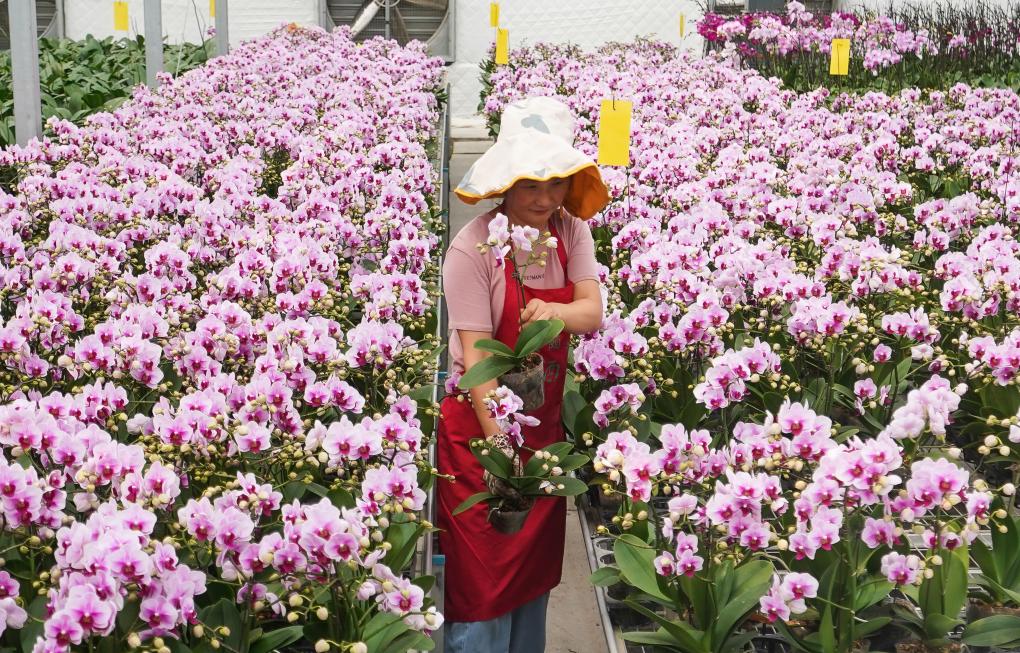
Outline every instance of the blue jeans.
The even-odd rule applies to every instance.
[[[542,653],[545,649],[546,613],[549,594],[547,593],[534,600],[510,612],[488,621],[470,622],[449,622],[445,624],[444,645],[445,653]]]

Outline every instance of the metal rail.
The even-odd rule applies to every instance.
[[[448,140],[449,109],[448,102],[444,108],[437,139],[439,146],[435,163],[440,174],[439,194],[440,198],[440,209],[444,225],[444,237],[440,245],[440,250],[437,260],[440,269],[440,273],[437,280],[440,293],[440,300],[437,304],[436,336],[441,341],[445,340],[444,322],[446,318],[442,300],[442,276],[441,271],[445,250],[446,232],[449,226],[447,205],[448,169],[446,161]],[[441,387],[445,381],[446,373],[443,364],[446,355],[441,354],[433,381],[432,402],[437,407],[441,396]],[[424,539],[424,572],[431,575],[433,567],[433,542],[431,536]],[[435,501],[435,485],[433,484],[427,493],[426,514],[429,521],[434,524],[436,516]],[[436,464],[436,454],[435,445],[436,427],[428,453],[429,463],[433,468]],[[438,415],[434,426],[438,427]]]
[[[437,279],[440,298],[435,307],[437,317],[435,336],[445,344],[445,329],[447,317],[445,313],[442,298],[443,289],[441,271],[448,238],[449,223],[448,184],[449,169],[448,165],[450,112],[448,99],[444,106],[438,125],[437,141],[438,147],[436,159],[432,162],[439,174],[438,192],[440,212],[444,226],[437,259],[440,272]],[[431,592],[438,611],[442,613],[444,584],[442,570],[444,558],[434,552],[433,533],[419,540],[415,570],[417,575],[436,576],[436,582]],[[443,347],[433,380],[432,404],[437,407],[442,395],[442,389],[446,376],[446,355]],[[423,514],[430,523],[436,524],[435,487],[434,483],[428,490]],[[435,468],[437,462],[436,457],[435,441],[439,419],[437,415],[427,458],[430,467]],[[439,629],[432,636],[438,651],[443,650],[443,630]],[[449,84],[445,93],[449,98]]]
[[[597,604],[608,653],[620,653],[617,644],[617,634],[611,622],[606,599],[606,588],[602,586],[594,586]],[[588,505],[588,497],[583,495],[577,510],[580,522],[587,555],[591,572],[594,573],[600,566],[593,544],[594,534],[587,519]]]

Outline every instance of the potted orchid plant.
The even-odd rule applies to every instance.
[[[485,470],[486,481],[491,490],[474,494],[457,507],[453,514],[457,515],[484,501],[490,506],[488,521],[500,532],[510,534],[520,531],[536,499],[549,496],[576,496],[585,492],[588,486],[580,480],[567,475],[590,461],[584,454],[571,453],[573,446],[570,442],[558,442],[537,450],[528,448],[522,433],[522,426],[539,426],[539,419],[523,414],[523,401],[506,387],[500,387],[486,395],[485,403],[490,415],[499,426],[500,432],[487,438],[476,438],[471,441],[472,452]]]
[[[520,328],[514,348],[494,339],[483,339],[476,343],[476,348],[489,352],[489,356],[475,365],[460,378],[459,387],[466,390],[496,378],[523,400],[523,412],[531,412],[544,405],[544,365],[539,350],[556,339],[565,327],[561,320],[539,320]],[[549,232],[541,233],[534,227],[518,225],[509,226],[507,215],[498,212],[489,225],[489,239],[476,245],[482,253],[492,252],[499,268],[510,263],[521,307],[526,305],[523,286],[526,270],[533,265],[545,266],[549,250],[557,248],[557,240]],[[519,264],[514,253],[515,248],[528,252],[527,262]],[[538,245],[545,246],[541,253],[535,249]]]

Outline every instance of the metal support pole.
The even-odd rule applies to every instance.
[[[331,31],[335,27],[332,23],[331,19],[329,15],[326,0],[318,0],[319,5],[318,9],[320,25],[325,31]]]
[[[385,34],[384,34],[386,39],[391,39],[391,5],[388,1],[384,6]]]
[[[156,89],[158,85],[157,74],[163,71],[164,58],[163,53],[163,42],[161,12],[161,0],[145,0],[144,7],[144,29],[146,64],[146,73],[147,85],[152,89]]]
[[[56,24],[56,37],[61,39],[65,38],[65,27],[64,4],[64,0],[58,0],[56,4],[56,12],[55,16]]]
[[[215,0],[215,22],[216,40],[217,56],[221,56],[226,55],[229,51],[228,16],[228,0]]]
[[[8,0],[9,19],[11,43],[12,67],[16,142],[21,145],[25,145],[33,138],[42,138],[42,125],[38,60],[38,44],[35,0]]]

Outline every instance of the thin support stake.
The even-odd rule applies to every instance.
[[[144,9],[144,15],[146,70],[147,85],[152,89],[156,89],[158,85],[158,73],[162,72],[164,64],[161,12],[161,0],[145,0]]]
[[[25,145],[33,138],[42,138],[42,124],[38,59],[38,45],[35,0],[7,0],[11,40],[12,70],[14,98],[15,132],[16,142],[21,145]]]
[[[215,0],[215,26],[216,36],[217,56],[221,56],[226,55],[229,51],[228,16],[228,0]]]

